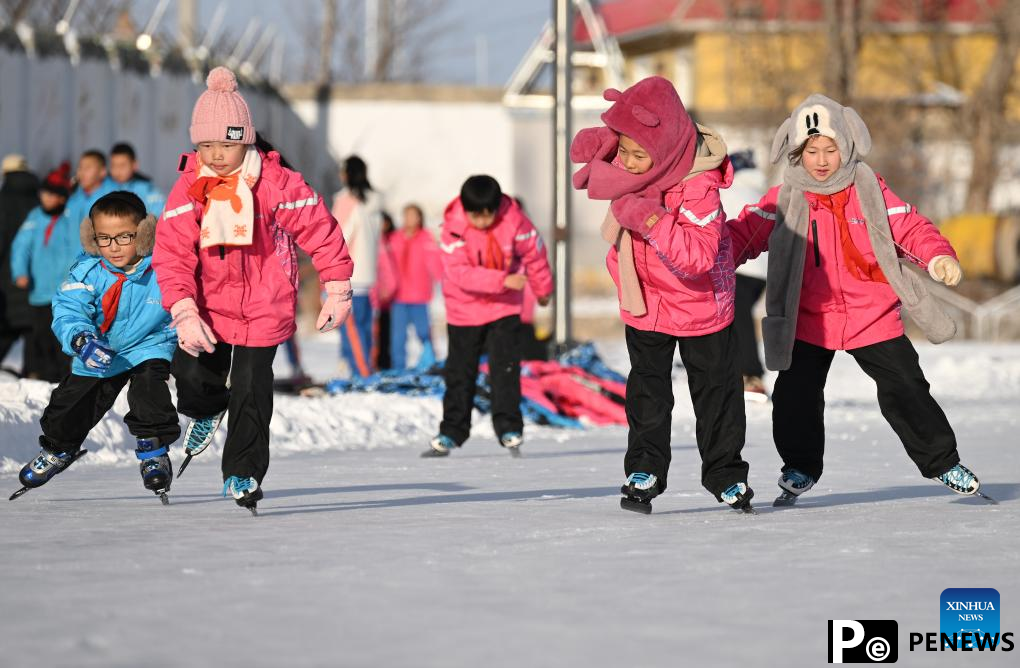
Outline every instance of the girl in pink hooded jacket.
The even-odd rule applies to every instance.
[[[462,187],[460,197],[452,201],[446,209],[440,248],[444,273],[442,287],[447,312],[448,352],[444,373],[446,385],[443,402],[443,419],[438,432],[423,455],[427,457],[445,456],[469,438],[480,356],[485,352],[488,356],[493,426],[501,445],[517,457],[523,440],[523,422],[520,407],[521,395],[519,333],[523,289],[526,283],[531,285],[540,304],[547,304],[553,288],[552,277],[542,240],[534,226],[514,200],[503,194],[498,182],[488,174],[468,177]]]
[[[702,459],[702,485],[720,501],[749,512],[753,490],[747,484],[748,465],[740,458],[746,430],[741,376],[735,366],[736,349],[732,329],[735,275],[718,189],[728,187],[733,175],[722,139],[692,122],[670,81],[650,76],[623,92],[607,90],[604,97],[614,103],[601,117],[606,126],[581,130],[572,142],[571,160],[585,164],[574,176],[574,187],[587,190],[590,198],[613,200],[601,231],[611,246],[606,264],[618,289],[632,368],[627,382],[626,407],[629,430],[622,504],[624,509],[651,512],[650,500],[665,490],[671,454],[670,439],[673,399],[671,373],[674,351],[679,348],[688,376],[697,423],[697,440]]]
[[[192,419],[185,437],[186,463],[209,445],[224,413],[230,410],[222,463],[225,493],[254,512],[269,461],[269,426],[272,415],[273,361],[277,346],[294,334],[298,274],[296,245],[310,255],[328,294],[316,326],[323,332],[341,325],[350,310],[352,265],[339,227],[320,198],[297,173],[283,166],[278,152],[256,148],[256,135],[247,105],[239,93],[233,72],[220,66],[209,73],[206,90],[194,106],[190,135],[198,151],[181,156],[180,175],[169,196],[157,232],[152,264],[160,284],[164,306],[173,316],[180,346],[171,365],[178,391],[178,411]]]
[[[926,291],[922,277],[900,265],[900,255],[926,269],[932,278],[954,287],[962,276],[953,248],[930,221],[893,193],[863,160],[871,148],[871,134],[856,111],[816,93],[802,102],[779,129],[772,145],[772,162],[785,161],[784,184],[771,189],[757,204],[747,206],[730,225],[738,264],[769,249],[765,318],[762,325],[767,367],[779,371],[773,394],[774,440],[783,462],[777,505],[791,505],[799,495],[812,487],[822,474],[824,443],[824,385],[836,350],[847,350],[877,385],[879,406],[923,476],[933,478],[961,494],[978,494],[979,481],[970,470],[961,465],[954,433],[942,409],[932,397],[912,345],[905,335],[900,315],[901,304],[933,343],[952,338],[956,326]]]

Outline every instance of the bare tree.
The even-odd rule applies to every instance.
[[[372,26],[366,25],[366,0],[324,0],[322,15],[304,14],[296,16],[299,30],[304,36],[303,78],[321,83],[328,80],[357,83],[369,81],[419,81],[426,72],[431,47],[442,32],[449,27],[445,18],[449,0],[374,0],[376,20]],[[329,11],[335,12],[336,17],[330,30]],[[365,43],[370,41],[374,45],[370,50]]]
[[[42,29],[53,29],[63,16],[67,8],[67,0],[0,0],[0,7],[4,10],[7,20],[12,23],[23,21]],[[105,34],[111,30],[118,14],[130,5],[130,0],[81,0],[72,23],[78,35],[89,36]]]
[[[972,156],[972,166],[964,207],[969,211],[988,211],[991,207],[991,193],[998,174],[998,136],[1005,122],[1006,103],[1007,97],[1015,84],[1017,59],[1020,54],[1020,3],[1003,1],[993,16],[992,23],[997,42],[995,51],[979,86],[970,96],[963,110],[964,128],[969,138]]]

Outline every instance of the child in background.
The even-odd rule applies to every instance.
[[[613,201],[602,228],[604,239],[611,244],[606,263],[618,290],[631,367],[627,383],[626,408],[629,430],[622,508],[650,513],[650,500],[665,490],[671,457],[672,365],[678,347],[685,367],[696,419],[697,444],[702,458],[701,483],[711,494],[736,509],[749,512],[753,492],[747,483],[748,465],[740,458],[746,433],[742,382],[735,365],[736,344],[732,329],[735,275],[719,190],[731,184],[732,170],[723,140],[707,128],[693,124],[671,82],[650,76],[623,92],[607,90],[604,97],[614,103],[601,117],[606,126],[581,130],[571,145],[571,160],[587,164],[574,175],[574,187],[587,190],[590,198]]]
[[[82,442],[112,406],[126,384],[129,409],[123,420],[137,440],[136,449],[143,485],[166,502],[173,474],[167,447],[180,436],[180,428],[168,385],[175,338],[167,312],[160,305],[160,290],[150,265],[156,222],[135,194],[117,190],[98,199],[80,226],[80,240],[87,254],[74,265],[53,301],[53,330],[67,354],[74,358],[72,371],[55,389],[41,418],[40,454],[22,468],[20,478],[23,488],[13,496],[46,483],[80,456]]]
[[[165,196],[152,182],[150,178],[138,171],[138,166],[135,151],[131,144],[120,142],[111,147],[109,163],[109,174],[118,189],[129,191],[139,196],[145,204],[148,212],[155,216],[160,216],[165,204]]]
[[[377,281],[370,293],[372,308],[376,315],[373,336],[373,367],[380,371],[392,369],[391,336],[391,309],[393,300],[396,293],[398,272],[397,263],[391,247],[390,240],[396,229],[392,216],[384,210],[381,214],[381,225],[379,249],[377,264]]]
[[[207,77],[207,87],[194,106],[190,135],[197,151],[181,156],[181,175],[171,191],[157,235],[153,265],[159,278],[165,308],[173,315],[180,345],[172,364],[178,392],[178,410],[191,419],[184,448],[190,457],[208,447],[225,412],[230,411],[222,461],[223,491],[252,512],[263,495],[261,486],[269,464],[270,423],[273,411],[273,360],[278,346],[294,334],[298,279],[297,246],[310,254],[327,296],[315,326],[325,332],[342,325],[350,309],[352,264],[340,229],[319,196],[304,181],[301,175],[282,166],[277,151],[262,152],[255,145],[257,137],[248,107],[230,70],[217,66]]]
[[[68,358],[62,353],[60,343],[52,332],[52,301],[60,282],[67,276],[54,269],[59,263],[67,261],[69,267],[74,258],[68,258],[66,232],[65,227],[68,223],[64,216],[67,201],[71,188],[69,163],[65,162],[46,176],[39,189],[40,204],[29,212],[14,238],[10,255],[11,277],[16,287],[29,291],[28,298],[30,313],[30,334],[26,340],[23,373],[25,377],[58,383],[69,371]],[[80,241],[74,242],[80,249]]]
[[[769,255],[763,335],[767,368],[780,371],[773,390],[773,436],[783,464],[776,505],[789,505],[818,481],[823,471],[824,435],[824,385],[836,350],[846,350],[877,385],[879,407],[921,473],[966,496],[979,493],[980,482],[960,461],[955,434],[940,406],[931,395],[914,347],[905,335],[899,311],[906,304],[912,319],[935,344],[955,335],[955,324],[928,293],[921,278],[899,264],[900,254],[926,269],[933,279],[955,287],[963,277],[952,247],[931,222],[893,193],[863,160],[871,148],[870,132],[856,111],[817,93],[804,100],[778,130],[772,145],[772,162],[785,161],[784,183],[769,190],[756,205],[748,205],[730,225],[738,264],[768,249]]]
[[[354,272],[351,279],[353,293],[352,308],[352,317],[341,330],[341,352],[353,375],[363,377],[372,373],[371,360],[373,317],[370,294],[377,281],[377,262],[381,229],[381,198],[373,189],[368,178],[368,167],[360,157],[352,155],[345,160],[340,175],[345,187],[334,196],[332,214],[340,224],[354,264]]]
[[[409,204],[403,208],[403,223],[399,231],[388,239],[397,268],[396,293],[392,306],[391,351],[393,369],[407,368],[406,351],[407,326],[412,326],[423,348],[416,366],[420,368],[428,368],[436,362],[431,339],[431,328],[428,306],[432,298],[434,282],[442,278],[442,268],[436,243],[432,236],[424,227],[424,219],[422,209],[416,204]]]
[[[540,304],[548,303],[553,287],[552,277],[542,240],[534,226],[511,198],[503,194],[497,181],[489,175],[476,175],[465,180],[459,196],[448,205],[445,212],[441,243],[443,274],[442,288],[447,310],[448,354],[445,370],[446,387],[443,400],[443,421],[423,457],[446,457],[453,448],[460,446],[469,438],[480,356],[485,352],[488,356],[493,425],[500,444],[518,457],[523,440],[523,422],[520,406],[520,355],[517,337],[523,290],[526,283],[531,283]]]

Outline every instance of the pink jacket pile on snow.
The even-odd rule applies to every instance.
[[[549,296],[553,289],[552,277],[543,242],[535,227],[512,198],[504,195],[493,225],[484,231],[470,225],[459,198],[454,199],[445,210],[440,247],[443,270],[442,290],[445,300],[448,323],[458,326],[477,326],[521,313],[523,291],[504,288],[504,281],[509,274],[526,273],[528,281],[538,298]],[[503,252],[505,270],[487,268],[484,264],[490,234]]]
[[[182,173],[170,193],[157,232],[153,263],[161,290],[164,308],[168,310],[181,299],[193,298],[218,340],[237,345],[259,347],[279,344],[291,337],[295,330],[295,312],[298,283],[298,264],[295,244],[310,255],[321,282],[347,280],[351,277],[353,268],[340,228],[319,196],[306,184],[300,174],[282,167],[278,152],[263,155],[262,174],[253,188],[256,227],[251,246],[199,248],[199,231],[203,205],[189,195],[188,190],[197,177],[197,160],[194,154],[182,155]]]
[[[849,350],[896,338],[905,334],[900,314],[900,301],[888,283],[857,278],[846,265],[835,215],[818,201],[818,195],[804,193],[809,206],[810,222],[796,330],[796,339],[832,350]],[[957,257],[952,247],[931,222],[887,187],[883,179],[879,178],[894,242],[901,247],[900,253],[922,267],[939,254]],[[780,185],[768,191],[757,204],[746,206],[737,218],[729,222],[734,248],[734,255],[738,265],[768,250],[768,240],[776,221],[776,208]],[[853,243],[871,264],[876,262],[855,186],[851,184],[845,213]]]

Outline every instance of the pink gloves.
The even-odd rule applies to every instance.
[[[210,353],[214,352],[217,341],[210,327],[201,318],[195,301],[191,298],[185,298],[175,303],[171,308],[172,319],[171,326],[176,328],[180,348],[190,355],[197,357],[203,351]]]
[[[613,214],[622,227],[644,235],[648,234],[650,228],[660,219],[667,215],[667,212],[657,200],[640,197],[634,194],[627,194],[612,202],[611,209]]]
[[[571,143],[569,155],[571,162],[585,165],[572,176],[573,185],[577,190],[586,188],[591,167],[590,163],[597,161],[610,161],[618,149],[618,137],[616,133],[604,126],[581,129],[575,136]]]
[[[316,322],[316,328],[321,332],[328,332],[340,326],[346,319],[351,311],[353,294],[349,280],[345,281],[329,281],[325,283],[326,298]]]

